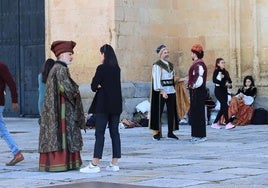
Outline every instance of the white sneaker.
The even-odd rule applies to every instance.
[[[111,162],[110,165],[106,167],[106,168],[107,171],[111,171],[116,172],[120,170],[119,167],[120,166],[115,165],[114,166]]]
[[[235,124],[234,126],[230,121],[225,127],[225,129],[230,129],[235,128]]]
[[[80,169],[80,172],[85,173],[96,173],[100,172],[100,167],[92,165],[91,161],[89,165],[85,167]]]
[[[210,128],[221,129],[221,126],[217,123],[214,123],[210,126],[212,127]]]

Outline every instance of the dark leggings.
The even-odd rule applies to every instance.
[[[215,95],[217,99],[220,103],[220,109],[217,115],[215,121],[214,119],[214,123],[217,123],[220,119],[222,115],[224,116],[226,125],[228,122],[229,124],[228,111],[228,103],[227,105],[228,99],[228,95],[227,88],[223,88],[215,86],[215,91],[214,89]]]

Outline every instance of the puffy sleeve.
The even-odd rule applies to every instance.
[[[163,88],[161,84],[161,70],[160,66],[156,65],[153,65],[152,72],[153,83],[153,87],[154,91],[159,91]]]
[[[201,65],[199,66],[198,67],[198,71],[197,69],[198,73],[198,76],[196,81],[194,85],[195,89],[196,88],[200,87],[203,83],[203,79],[204,69]]]

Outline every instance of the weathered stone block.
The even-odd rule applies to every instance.
[[[136,105],[145,100],[149,100],[149,91],[150,83],[143,82],[139,82],[135,83],[127,82],[129,83],[122,83],[121,85],[122,89],[123,107],[123,111],[121,115],[122,118],[130,118],[130,120],[133,116],[133,114],[136,110]],[[81,84],[79,87],[80,92],[82,100],[84,112],[86,112],[87,113],[90,106],[94,97],[95,93],[91,91],[90,84]]]
[[[150,94],[151,82],[135,82],[133,83],[135,87],[135,92],[134,97],[137,98],[143,97],[144,98],[149,98]]]
[[[267,110],[268,110],[268,96],[258,96],[257,94],[256,100],[255,98],[254,105],[253,103],[255,109],[258,108],[263,108]]]
[[[122,83],[121,85],[122,93],[122,97],[125,98],[133,98],[135,94],[135,87],[133,83],[129,82],[125,83]]]
[[[132,113],[136,112],[136,108],[135,108],[137,105],[145,100],[148,100],[148,98],[126,98],[124,99],[123,110],[126,112],[130,114],[134,114]]]

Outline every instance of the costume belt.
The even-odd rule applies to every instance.
[[[174,80],[172,79],[168,79],[170,80],[161,80],[161,85],[164,86],[174,86]]]

